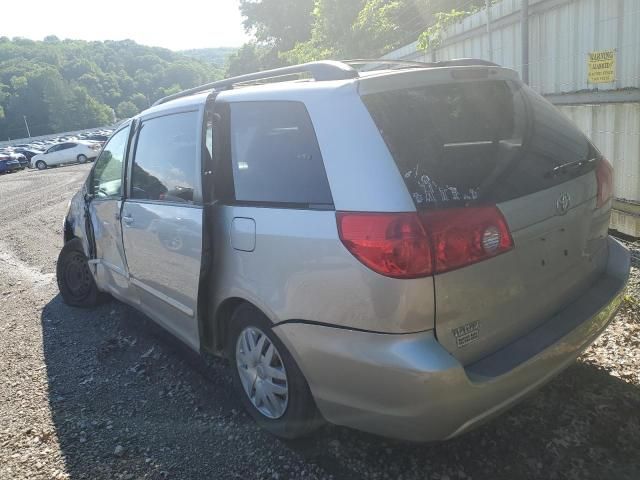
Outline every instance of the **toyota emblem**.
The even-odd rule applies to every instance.
[[[571,199],[570,195],[566,192],[563,192],[557,200],[556,203],[556,210],[558,215],[563,215],[567,213],[570,207]]]

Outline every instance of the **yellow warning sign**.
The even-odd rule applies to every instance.
[[[603,83],[610,83],[615,81],[615,74],[616,54],[616,50],[605,50],[603,51],[590,52],[588,59],[588,83],[598,84]]]

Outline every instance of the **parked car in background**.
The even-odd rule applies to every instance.
[[[280,437],[293,438],[311,432],[322,420],[379,434],[413,441],[444,440],[466,432],[513,405],[569,366],[604,330],[623,301],[630,265],[630,253],[608,234],[613,188],[613,167],[576,126],[519,79],[516,72],[485,61],[468,59],[437,64],[399,63],[396,69],[361,72],[341,62],[317,62],[228,79],[168,97],[119,127],[103,149],[81,191],[74,196],[64,222],[64,245],[57,263],[58,286],[66,304],[88,307],[95,305],[105,292],[139,309],[197,351],[228,356],[239,401],[261,426]],[[261,81],[294,73],[310,75],[317,80],[246,86],[248,80]]]
[[[25,170],[24,169],[30,166],[30,160],[22,153],[18,152],[14,150],[14,152],[10,155],[15,159],[19,161],[21,169]]]
[[[24,155],[28,161],[29,164],[33,156],[43,153],[43,151],[38,149],[32,148],[15,148],[13,152],[18,153]]]
[[[104,134],[91,134],[86,137],[85,140],[98,142],[102,144],[104,144],[109,138],[109,136]]]
[[[65,142],[54,145],[49,148],[44,152],[36,155],[31,158],[31,165],[39,170],[43,170],[51,166],[55,166],[67,163],[83,163],[96,158],[101,147],[98,143],[90,142],[78,141],[76,142]]]
[[[0,174],[5,173],[10,173],[22,169],[20,162],[10,154],[0,154]]]

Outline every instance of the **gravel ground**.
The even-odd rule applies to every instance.
[[[282,443],[259,430],[241,410],[231,390],[230,377],[222,360],[205,364],[132,309],[114,301],[90,312],[71,308],[61,302],[54,280],[55,261],[61,244],[61,219],[68,201],[83,180],[89,165],[58,168],[41,172],[26,171],[0,177],[0,429],[0,479],[132,479],[261,478],[494,479],[542,478],[547,479],[640,479],[640,243],[625,242],[634,252],[633,277],[623,309],[599,341],[560,377],[503,416],[473,432],[445,443],[420,445],[395,442],[336,427],[327,427],[309,440]]]

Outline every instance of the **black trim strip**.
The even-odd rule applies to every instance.
[[[272,327],[272,329],[279,326],[290,324],[301,324],[312,325],[351,331],[375,334],[388,335],[409,335],[431,331],[436,329],[428,329],[419,331],[403,332],[385,332],[368,330],[359,328],[333,324],[309,320],[291,319],[276,323]]]
[[[282,209],[313,210],[318,211],[335,211],[335,207],[334,204],[312,204],[304,203],[282,202],[253,201],[232,200],[221,203],[226,206],[263,208]]]

